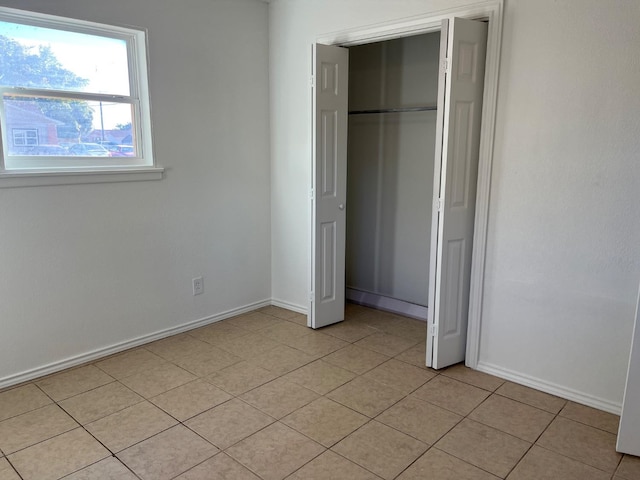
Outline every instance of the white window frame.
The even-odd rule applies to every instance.
[[[145,31],[125,27],[108,25],[8,8],[0,7],[0,20],[4,21],[124,40],[127,46],[130,90],[129,96],[42,89],[0,87],[0,188],[27,186],[124,181],[157,180],[162,178],[164,169],[155,164],[152,146],[151,125]],[[3,97],[5,93],[13,96],[44,97],[132,104],[132,132],[138,156],[134,158],[120,157],[98,157],[102,164],[94,166],[79,165],[85,157],[25,156],[12,155],[8,161],[9,142],[13,141],[12,134],[8,132]]]

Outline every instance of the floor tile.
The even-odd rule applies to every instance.
[[[6,454],[12,453],[78,427],[78,424],[57,405],[49,405],[0,422],[0,449]]]
[[[387,479],[393,479],[399,474],[424,452],[429,446],[376,421],[371,421],[332,448],[336,452],[381,477]]]
[[[467,417],[479,422],[515,436],[531,443],[535,441],[554,418],[554,415],[544,411],[498,395],[492,395],[487,399]]]
[[[346,383],[351,380],[356,376],[354,373],[332,365],[320,360],[306,365],[290,373],[286,374],[283,378],[288,381],[295,383],[311,390],[321,395],[325,394]]]
[[[48,377],[36,382],[37,385],[50,397],[56,402],[101,386],[113,381],[114,379],[93,365],[86,366],[64,371],[64,372]]]
[[[177,421],[155,406],[145,401],[86,425],[86,429],[108,448],[115,453],[150,437],[176,424]]]
[[[176,480],[261,480],[257,476],[224,453],[220,453],[209,459],[177,477]]]
[[[253,364],[266,369],[277,375],[283,375],[313,361],[317,358],[287,346],[282,345],[254,357],[251,361]]]
[[[345,304],[345,319],[351,319],[356,318],[364,314],[372,311],[372,309],[358,304],[347,301]]]
[[[462,363],[449,367],[442,371],[442,374],[468,384],[481,388],[485,390],[494,391],[503,384],[505,380],[467,367]]]
[[[625,455],[620,463],[616,472],[616,475],[626,480],[635,480],[640,479],[640,457],[638,457],[627,455]]]
[[[218,322],[196,329],[189,331],[188,334],[197,339],[215,346],[219,346],[222,344],[248,334],[247,330],[232,325],[224,322]]]
[[[141,373],[152,368],[160,366],[166,363],[167,361],[144,348],[138,348],[111,357],[105,360],[93,364],[114,378],[119,379],[138,373]]]
[[[439,375],[428,382],[412,394],[418,398],[424,400],[456,413],[464,416],[468,414],[490,395],[488,391],[463,383],[445,376]]]
[[[239,395],[270,381],[278,377],[273,373],[247,361],[243,361],[221,370],[205,377],[205,380],[234,395]]]
[[[14,388],[0,393],[0,421],[31,411],[52,403],[52,400],[33,384],[28,384],[23,386]]]
[[[618,465],[622,456],[615,451],[616,435],[561,417],[557,417],[537,441],[538,445],[602,470],[613,473]]]
[[[495,475],[504,478],[530,448],[531,444],[512,436],[468,419],[465,419],[434,445],[439,449]]]
[[[20,477],[8,461],[4,458],[0,456],[0,480],[20,480]]]
[[[350,345],[324,357],[322,360],[360,375],[376,367],[389,359],[389,357],[385,355],[360,347],[354,345]]]
[[[257,312],[270,315],[281,319],[288,320],[300,314],[297,312],[283,308],[275,306],[267,306],[261,308],[257,310]]]
[[[367,417],[326,398],[322,397],[283,418],[282,422],[326,447],[330,447],[370,420]]]
[[[279,419],[316,399],[318,396],[315,392],[280,378],[279,378],[244,394],[240,398],[244,401],[273,417]]]
[[[325,448],[286,426],[276,422],[230,448],[225,452],[265,480],[281,480],[323,452]]]
[[[409,339],[415,342],[419,342],[425,345],[427,329],[426,321],[415,320],[402,317],[394,316],[394,318],[380,324],[378,328],[385,333]]]
[[[40,443],[9,456],[10,461],[24,480],[53,480],[74,472],[110,456],[109,452],[104,447],[82,428],[78,428]]]
[[[493,475],[442,451],[435,448],[431,448],[399,476],[397,480],[422,480],[426,479],[433,480],[498,480],[499,477]]]
[[[185,425],[220,449],[225,449],[251,435],[274,422],[273,418],[238,399],[234,399],[186,421]]]
[[[245,314],[225,320],[224,322],[250,331],[257,331],[267,327],[273,326],[281,323],[284,321],[273,316],[258,312],[254,312]]]
[[[281,344],[272,339],[266,337],[258,333],[249,333],[241,337],[234,338],[224,343],[218,344],[219,348],[223,349],[231,353],[244,359],[251,359],[260,354],[268,351],[281,345]]]
[[[64,478],[64,480],[137,480],[137,477],[115,457],[109,457]]]
[[[71,415],[81,424],[86,424],[107,416],[144,400],[143,398],[119,382],[113,382],[60,402],[60,406]]]
[[[566,400],[554,396],[531,388],[510,382],[506,382],[498,388],[495,393],[546,411],[551,413],[556,414],[565,406]]]
[[[348,345],[348,343],[335,337],[321,333],[316,331],[317,332],[312,333],[290,340],[282,340],[282,342],[289,346],[297,349],[313,356],[322,356],[327,355]]]
[[[379,480],[379,477],[366,470],[341,456],[331,451],[326,451],[288,477],[287,480],[334,480],[338,479],[361,480]]]
[[[566,480],[609,480],[611,475],[602,471],[564,456],[534,445],[507,478],[510,480],[555,480],[559,479]]]
[[[394,359],[392,359],[365,373],[363,377],[371,379],[391,387],[407,395],[437,375],[433,372],[416,367]]]
[[[350,343],[357,341],[368,336],[379,332],[379,331],[364,324],[351,322],[352,321],[344,321],[339,323],[325,327],[320,330],[321,333],[333,336]]]
[[[362,377],[358,377],[348,383],[329,393],[327,397],[332,399],[369,417],[374,417],[401,399],[404,395],[400,392],[392,388],[374,381]]]
[[[432,370],[426,367],[426,344],[422,342],[407,350],[393,357],[398,360],[418,367],[424,369]]]
[[[355,345],[389,356],[394,356],[412,347],[417,343],[416,341],[384,333],[375,333],[355,342]]]
[[[118,458],[143,480],[168,480],[188,470],[216,454],[218,449],[187,428],[181,425],[177,425],[119,453]]]
[[[242,358],[226,351],[210,345],[206,350],[193,352],[175,359],[174,363],[180,367],[191,373],[200,377],[208,375],[239,362],[243,359]]]
[[[295,315],[287,319],[287,321],[295,323],[299,325],[305,326],[309,326],[308,323],[308,319],[307,315],[303,314],[297,313]]]
[[[198,351],[204,351],[211,345],[193,337],[187,333],[172,336],[150,343],[143,347],[168,361],[174,361],[185,356],[186,354]]]
[[[286,343],[310,334],[311,330],[307,327],[302,326],[289,322],[283,322],[260,330],[260,334],[265,335],[268,337],[281,343]]]
[[[376,420],[411,436],[427,444],[431,445],[436,442],[464,418],[449,411],[415,398],[410,397],[406,397],[379,415]]]
[[[195,381],[182,385],[150,399],[150,401],[178,420],[184,421],[232,398],[232,396],[208,382],[201,380],[195,380]]]
[[[559,415],[581,423],[595,427],[617,435],[619,426],[620,417],[616,415],[593,408],[569,401],[562,410]]]
[[[167,363],[167,364],[152,369],[145,372],[132,375],[121,380],[121,382],[132,390],[146,398],[154,397],[169,390],[194,380],[198,377],[175,365]]]

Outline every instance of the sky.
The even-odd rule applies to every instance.
[[[125,40],[92,35],[0,21],[0,35],[4,35],[36,51],[39,46],[49,46],[63,67],[81,77],[88,79],[90,83],[81,90],[87,92],[129,96],[129,86],[127,52]],[[103,103],[103,120],[105,129],[115,128],[116,124],[131,122],[130,106]],[[101,123],[100,114],[97,110],[94,116],[94,127],[99,129]]]

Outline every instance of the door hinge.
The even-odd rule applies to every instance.
[[[430,333],[429,331],[430,336],[435,337],[437,337],[438,329],[438,325],[436,324],[432,324],[430,327]]]
[[[310,197],[309,198],[313,200],[314,198],[315,200],[315,191],[316,190],[312,189],[311,188],[309,196],[310,194]]]
[[[448,59],[446,58],[441,60],[441,72],[446,74],[449,73],[450,63]]]
[[[441,198],[438,198],[436,201],[436,208],[438,212],[441,212],[443,207],[443,202]]]
[[[315,88],[316,84],[316,79],[315,75],[312,75],[310,78],[310,84],[312,88]]]

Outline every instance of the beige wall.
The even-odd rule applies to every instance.
[[[250,0],[114,0],[106,1],[62,0],[0,0],[0,5],[147,29],[154,147],[157,162],[168,170],[163,181],[0,189],[0,386],[19,374],[192,321],[269,299],[270,269],[267,4]],[[205,294],[192,297],[191,278],[203,274]]]
[[[640,143],[638,112],[640,108],[640,60],[631,46],[640,44],[640,3],[630,0],[609,3],[593,0],[507,0],[505,8],[494,159],[490,201],[489,226],[479,367],[612,410],[619,409],[622,399],[640,265],[640,169],[636,167]],[[272,296],[297,305],[306,305],[308,278],[310,143],[309,45],[319,37],[348,28],[361,27],[452,7],[463,1],[325,0],[277,0],[270,5],[272,201]]]

